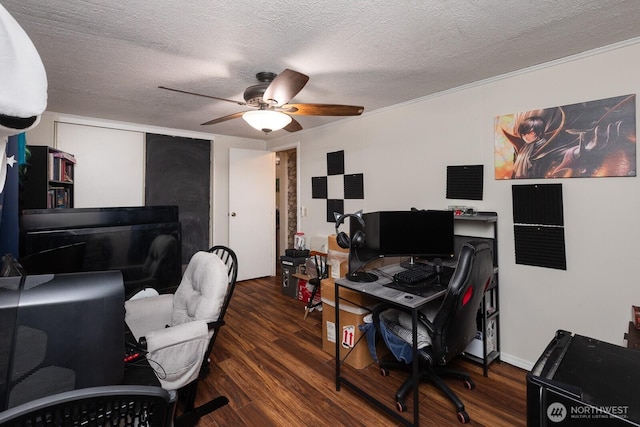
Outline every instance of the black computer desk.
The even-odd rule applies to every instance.
[[[371,297],[381,302],[386,303],[411,312],[412,320],[412,331],[413,351],[412,374],[415,379],[419,379],[419,368],[417,340],[418,311],[429,302],[444,296],[450,279],[453,272],[453,268],[446,268],[444,273],[440,277],[440,286],[436,286],[429,290],[422,290],[419,295],[384,286],[391,283],[393,274],[404,269],[398,263],[369,271],[379,278],[374,282],[355,282],[345,278],[335,280],[335,326],[339,329],[340,303],[341,298],[339,292],[340,288],[345,288]],[[419,387],[420,381],[414,381],[413,398],[413,424],[387,405],[364,390],[353,382],[344,377],[341,373],[340,344],[340,340],[336,338],[336,366],[335,370],[336,390],[340,391],[341,385],[345,385],[373,404],[377,406],[404,425],[413,426],[419,426]]]

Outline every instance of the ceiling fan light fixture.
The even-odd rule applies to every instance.
[[[242,117],[249,125],[258,130],[267,133],[273,131],[279,130],[291,123],[292,118],[286,114],[277,111],[269,110],[254,110],[245,112]]]

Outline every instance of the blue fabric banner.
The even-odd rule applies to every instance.
[[[18,259],[19,253],[19,226],[18,221],[19,205],[19,164],[20,152],[24,152],[26,142],[25,133],[18,135],[9,137],[6,147],[6,177],[4,188],[0,188],[0,256],[10,253]]]

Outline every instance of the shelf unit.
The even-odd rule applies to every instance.
[[[26,146],[29,152],[25,177],[24,177],[20,194],[20,209],[28,209],[72,208],[74,204],[74,169],[76,161],[73,155],[47,146],[31,146]]]
[[[497,212],[479,212],[475,215],[462,215],[454,216],[455,220],[460,221],[473,221],[485,224],[490,226],[493,236],[489,238],[472,236],[455,236],[460,240],[471,240],[475,238],[489,241],[492,246],[494,266],[494,273],[492,282],[486,291],[478,313],[478,318],[479,328],[478,335],[480,343],[474,342],[467,349],[464,355],[468,358],[478,363],[482,364],[484,376],[488,376],[488,369],[489,365],[500,358],[499,301],[498,237]]]
[[[640,350],[640,330],[636,329],[633,322],[629,322],[628,332],[624,334],[624,338],[627,342],[627,348],[631,348],[633,349]]]

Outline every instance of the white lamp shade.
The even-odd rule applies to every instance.
[[[254,110],[243,113],[243,119],[251,126],[256,129],[266,133],[284,128],[286,126],[292,121],[292,118],[286,114],[280,112],[269,110]]]

